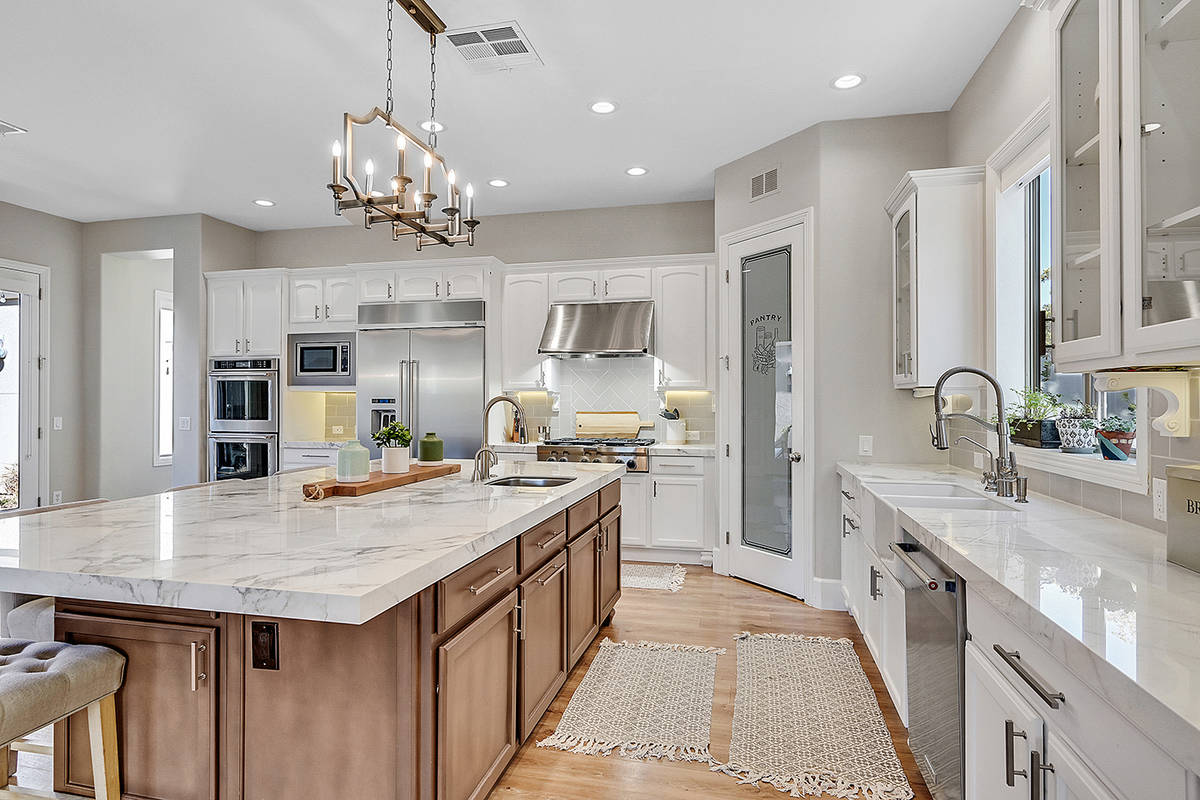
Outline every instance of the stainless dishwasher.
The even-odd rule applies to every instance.
[[[905,532],[903,541],[889,545],[896,558],[899,579],[905,589],[907,679],[910,749],[934,800],[963,800],[964,726],[964,647],[966,638],[965,587],[961,578]]]

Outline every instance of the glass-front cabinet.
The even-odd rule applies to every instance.
[[[1135,363],[1200,360],[1200,0],[1123,0],[1122,60],[1124,64],[1124,219],[1124,304],[1125,350]]]
[[[914,357],[915,304],[913,281],[916,195],[912,194],[893,221],[894,301],[894,323],[893,376],[895,387],[915,386]]]
[[[1117,48],[1119,0],[1075,0],[1062,6],[1056,27],[1056,64],[1055,109],[1058,121],[1052,196],[1059,198],[1053,222],[1052,241],[1056,252],[1052,262],[1055,272],[1053,310],[1057,363],[1078,364],[1121,354],[1120,305],[1120,74]]]

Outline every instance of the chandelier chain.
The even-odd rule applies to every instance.
[[[436,47],[437,45],[436,34],[430,34],[430,128],[428,140],[431,148],[436,150],[437,146],[436,115]]]
[[[393,83],[392,79],[393,63],[392,53],[393,37],[393,0],[385,0],[387,7],[387,49],[386,70],[387,74],[386,93],[386,103],[385,111],[390,118],[393,111]]]

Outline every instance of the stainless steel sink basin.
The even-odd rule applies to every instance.
[[[575,481],[575,477],[527,476],[506,476],[486,481],[486,485],[508,487],[541,488],[548,488],[560,486]]]
[[[868,483],[867,487],[880,496],[896,497],[901,496],[939,497],[978,498],[982,496],[977,492],[955,484],[943,483]]]

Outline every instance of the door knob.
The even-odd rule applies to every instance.
[[[789,451],[788,457],[791,462],[796,463],[801,462],[803,458],[803,454],[799,452],[795,451]]]

